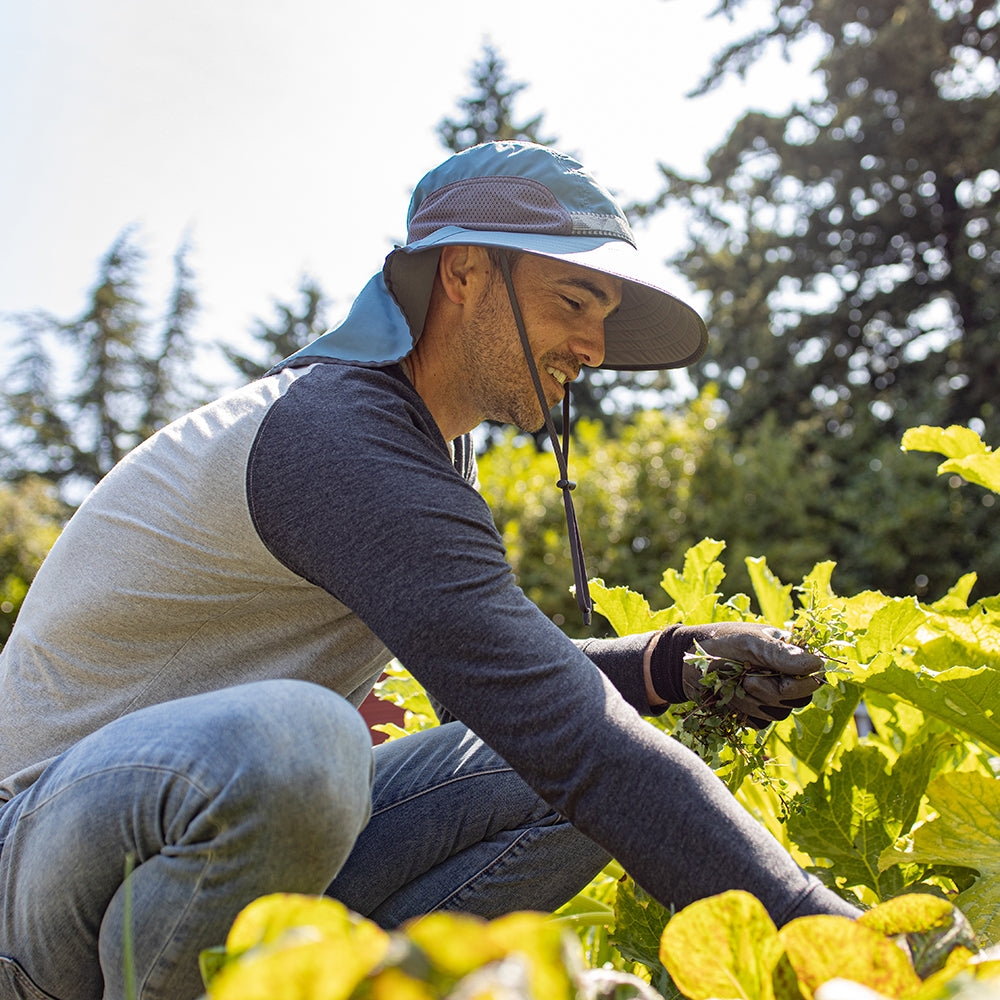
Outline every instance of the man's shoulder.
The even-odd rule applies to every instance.
[[[296,441],[310,448],[331,449],[342,454],[353,447],[369,448],[382,442],[410,440],[422,450],[447,450],[431,414],[399,365],[376,368],[347,363],[326,361],[292,369],[283,369],[265,378],[280,381],[276,397],[258,433],[258,446],[263,439]]]
[[[325,361],[293,369],[284,369],[266,377],[283,381],[276,397],[260,427],[252,452],[255,463],[265,456],[289,461],[294,456],[307,464],[354,463],[370,459],[377,453],[395,456],[389,460],[396,464],[404,453],[412,461],[450,464],[465,480],[475,485],[477,480],[474,450],[468,434],[457,440],[448,448],[433,418],[400,365],[376,367]]]
[[[277,379],[281,387],[278,393],[282,396],[289,395],[300,405],[321,406],[330,409],[345,407],[357,408],[381,400],[396,399],[403,403],[413,402],[417,394],[399,365],[379,367],[364,366],[354,363],[325,360],[298,367],[281,369],[267,376],[264,380]]]

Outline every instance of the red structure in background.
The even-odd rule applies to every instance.
[[[370,727],[373,745],[377,745],[386,740],[386,734],[371,729],[373,725],[379,724],[392,723],[402,727],[404,722],[404,709],[389,702],[380,700],[373,691],[368,694],[359,709],[360,713]]]

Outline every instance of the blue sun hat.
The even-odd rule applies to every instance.
[[[407,242],[387,255],[382,271],[368,282],[342,323],[283,362],[281,366],[307,364],[311,358],[331,358],[373,365],[391,364],[407,355],[422,332],[441,247],[449,245],[474,245],[523,251],[577,264],[623,280],[622,304],[605,322],[605,356],[600,368],[625,371],[667,369],[688,366],[700,357],[707,347],[707,330],[699,314],[663,287],[662,265],[639,253],[629,222],[612,195],[573,158],[540,145],[522,142],[493,142],[476,146],[453,156],[424,176],[413,193],[407,220]]]

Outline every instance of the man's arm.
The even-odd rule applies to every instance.
[[[626,701],[642,715],[651,716],[662,714],[670,702],[659,697],[653,689],[649,675],[651,655],[660,631],[651,631],[644,633],[606,639],[588,638],[571,640],[611,681]]]

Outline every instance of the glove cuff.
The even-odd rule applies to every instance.
[[[650,663],[650,677],[653,688],[658,696],[671,704],[677,704],[690,700],[684,693],[683,680],[684,654],[689,650],[692,643],[691,629],[681,625],[673,625],[664,630],[660,635],[652,652]]]

